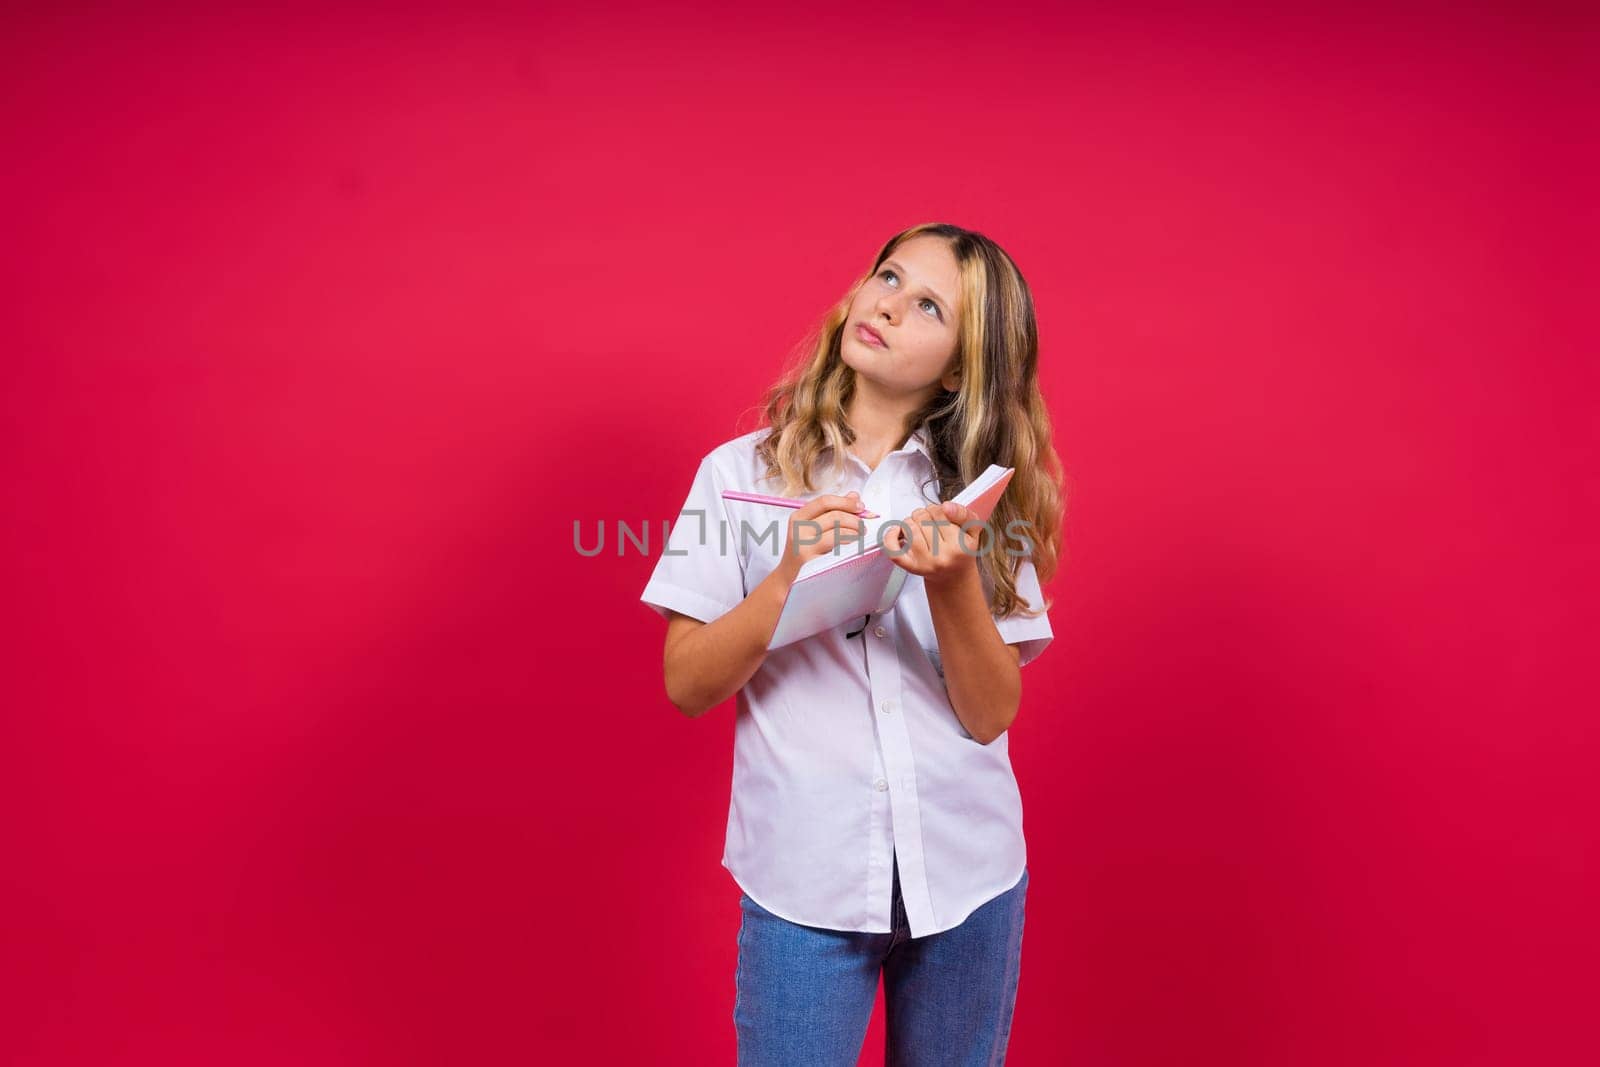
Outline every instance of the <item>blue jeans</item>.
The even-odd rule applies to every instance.
[[[1015,886],[979,907],[955,928],[921,938],[911,938],[895,866],[890,933],[838,931],[792,923],[765,910],[742,892],[734,1016],[738,1067],[853,1067],[858,1061],[882,972],[886,1014],[886,1064],[890,1067],[987,1067],[1004,1063],[1018,981],[1028,871]]]

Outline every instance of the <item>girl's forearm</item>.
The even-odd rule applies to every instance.
[[[735,608],[713,621],[693,629],[666,650],[665,674],[669,699],[682,713],[695,718],[731,697],[755,674],[764,660],[791,583],[790,568],[780,565],[756,586]]]
[[[947,583],[925,585],[952,708],[969,734],[981,744],[988,744],[1006,730],[1014,720],[1020,704],[1021,682],[1018,652],[1005,643],[996,627],[975,565]]]

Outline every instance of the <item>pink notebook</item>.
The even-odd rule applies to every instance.
[[[892,606],[910,572],[897,565],[888,550],[881,547],[880,533],[892,519],[866,520],[862,542],[841,546],[833,553],[807,561],[792,584],[767,650],[776,649],[837,626],[860,622],[866,615],[884,612]],[[992,464],[952,499],[970,508],[981,519],[988,521],[1015,469]],[[1003,551],[1000,530],[984,536],[992,551]]]

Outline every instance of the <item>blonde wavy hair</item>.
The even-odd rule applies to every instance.
[[[978,560],[994,616],[1039,615],[1052,603],[1030,609],[1017,591],[1016,576],[1024,557],[1002,543],[1019,519],[1027,533],[1020,550],[1032,557],[1041,586],[1054,578],[1060,556],[1065,493],[1062,465],[1052,445],[1051,423],[1037,380],[1038,345],[1037,326],[1030,289],[1012,259],[991,238],[951,224],[924,223],[902,231],[885,242],[869,269],[828,313],[800,350],[801,357],[763,396],[764,424],[772,429],[756,447],[766,466],[766,478],[781,483],[785,494],[817,492],[813,474],[823,453],[831,451],[834,471],[842,476],[855,434],[844,416],[855,387],[855,371],[841,359],[842,334],[854,296],[902,242],[924,234],[944,239],[959,265],[961,314],[956,363],[960,370],[959,389],[941,391],[903,427],[902,442],[924,424],[937,482],[937,501],[946,501],[993,463],[1016,469],[990,521],[992,534],[984,535],[985,550]]]

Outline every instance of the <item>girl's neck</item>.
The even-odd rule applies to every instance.
[[[915,408],[907,408],[904,412],[862,401],[859,392],[847,406],[846,418],[855,435],[851,450],[873,470],[884,456],[903,446],[911,432],[906,425]]]

